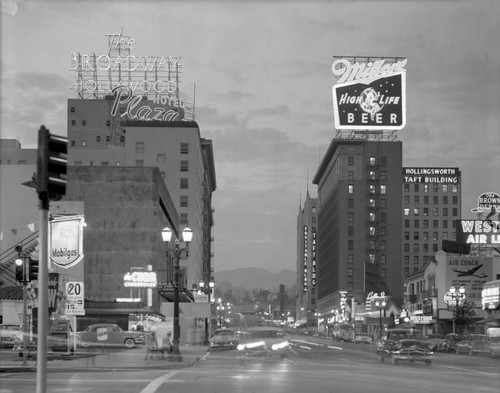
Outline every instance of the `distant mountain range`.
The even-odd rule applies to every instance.
[[[247,289],[255,289],[278,290],[280,285],[283,284],[288,289],[296,284],[297,278],[296,272],[289,269],[285,269],[279,272],[273,273],[263,268],[239,268],[234,270],[218,271],[215,272],[215,285],[220,288],[234,287],[233,288],[243,287]]]

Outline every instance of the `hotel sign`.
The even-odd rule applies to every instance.
[[[337,59],[332,66],[332,71],[336,76],[340,76],[338,82],[332,88],[335,129],[362,130],[399,130],[405,127],[406,121],[406,72],[404,68],[406,60],[390,64],[385,64],[385,60],[380,60],[373,62],[361,63],[357,62],[353,64],[347,59]]]
[[[134,272],[129,272],[124,275],[124,286],[127,287],[149,288],[153,288],[157,286],[157,276],[156,272],[148,271],[132,271]]]

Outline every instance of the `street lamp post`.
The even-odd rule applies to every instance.
[[[384,298],[381,299],[377,300],[376,299],[375,304],[376,306],[379,311],[379,337],[381,340],[382,336],[382,310],[385,309],[386,304],[386,299]]]
[[[22,246],[16,246],[16,250],[18,253],[18,257],[15,261],[16,266],[22,266],[23,272],[23,282],[22,280],[23,288],[23,317],[22,321],[23,341],[23,350],[22,354],[23,362],[23,366],[27,366],[27,351],[29,343],[28,336],[29,332],[27,326],[27,289],[28,278],[29,272],[27,266],[27,259],[21,256]]]
[[[456,325],[457,313],[459,304],[464,302],[466,297],[465,292],[465,288],[462,286],[458,288],[452,287],[451,287],[449,291],[452,299],[454,300],[455,307],[454,308],[454,314],[452,323],[453,325],[453,332],[455,335],[456,331]]]
[[[170,242],[172,235],[172,230],[166,226],[162,231],[162,239],[167,245],[167,257],[169,253],[172,253],[174,260],[174,311],[173,344],[173,358],[177,361],[182,361],[182,357],[180,353],[179,346],[180,331],[179,318],[179,264],[183,251],[186,259],[189,254],[189,244],[192,239],[193,233],[191,229],[186,227],[182,233],[183,240],[186,244],[185,248],[180,248],[180,243],[178,239],[175,240],[174,249],[168,248],[168,243]]]

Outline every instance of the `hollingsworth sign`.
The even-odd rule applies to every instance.
[[[405,59],[388,64],[384,59],[373,61],[351,63],[348,59],[336,59],[332,65],[332,71],[335,75],[340,77],[337,83],[332,88],[335,129],[364,130],[399,130],[405,127],[406,123],[406,72],[405,67],[407,60]]]

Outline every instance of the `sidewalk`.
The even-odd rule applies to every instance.
[[[74,370],[79,372],[92,371],[108,371],[130,370],[146,368],[168,369],[188,367],[201,359],[208,351],[208,346],[204,345],[181,345],[179,349],[182,357],[181,361],[175,361],[169,360],[166,355],[163,360],[160,354],[155,354],[152,359],[145,360],[145,347],[141,346],[128,350],[125,349],[119,352],[112,352],[104,350],[96,349],[92,352],[78,352],[74,355],[62,353],[52,352],[47,353],[47,371],[49,372]],[[27,365],[23,367],[23,362],[21,357],[10,356],[6,359],[0,359],[0,375],[4,372],[36,372],[36,356],[27,360]]]

